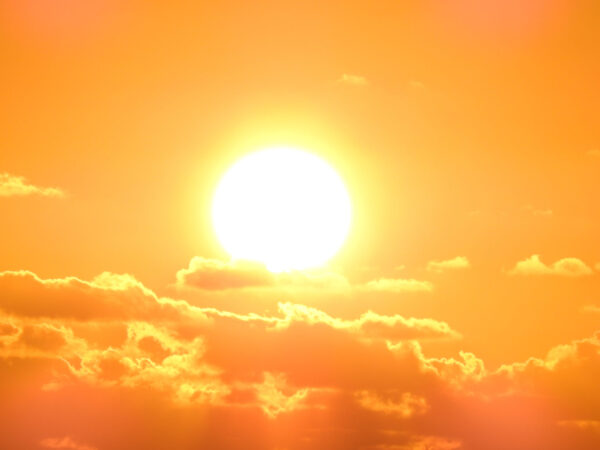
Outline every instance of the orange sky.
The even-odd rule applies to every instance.
[[[600,336],[600,255],[598,194],[600,190],[600,7],[593,2],[558,0],[353,1],[163,2],[100,0],[6,0],[0,3],[0,378],[0,449],[175,449],[600,449]],[[325,158],[344,179],[353,203],[353,224],[347,243],[322,272],[272,275],[260,267],[233,264],[217,241],[210,220],[211,197],[223,172],[245,153],[278,144],[303,148]]]

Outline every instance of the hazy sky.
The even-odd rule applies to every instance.
[[[600,447],[600,337],[600,208],[600,6],[590,1],[545,0],[359,1],[154,2],[105,0],[4,0],[0,12],[0,447],[18,450],[39,448],[87,450],[189,448],[226,449],[594,449]],[[211,222],[211,200],[220,177],[240,156],[277,144],[308,150],[326,160],[344,180],[353,205],[351,234],[340,252],[320,271],[273,275],[260,266],[233,263],[218,243]]]

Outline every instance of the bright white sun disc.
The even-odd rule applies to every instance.
[[[238,160],[225,174],[218,185],[213,201],[212,214],[213,222],[218,239],[227,252],[234,258],[261,262],[272,272],[307,269],[322,266],[337,252],[345,240],[349,231],[351,219],[351,205],[349,196],[342,180],[332,167],[315,155],[291,148],[277,147],[252,153]]]

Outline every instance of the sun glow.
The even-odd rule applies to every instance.
[[[346,189],[340,177],[331,166],[316,156],[300,150],[284,147],[276,147],[252,153],[239,160],[225,173],[218,186],[213,200],[212,217],[218,239],[227,252],[234,258],[261,262],[272,272],[309,269],[324,265],[340,248],[348,235],[351,219],[351,203]]]

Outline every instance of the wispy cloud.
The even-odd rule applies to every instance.
[[[411,89],[418,90],[422,90],[426,89],[426,85],[422,82],[417,80],[413,80],[409,81],[408,85]]]
[[[537,208],[531,205],[526,205],[521,208],[525,211],[529,212],[535,216],[546,217],[551,217],[553,216],[553,212],[551,209],[547,208]]]
[[[40,446],[45,448],[59,450],[98,450],[94,447],[84,445],[75,441],[67,436],[62,438],[48,438],[44,439],[40,442]]]
[[[344,73],[338,80],[339,84],[340,83],[356,86],[365,86],[369,84],[369,81],[363,76],[354,74],[350,74]]]
[[[34,185],[28,182],[25,177],[21,176],[12,175],[8,173],[0,173],[0,197],[22,196],[39,195],[49,197],[65,197],[65,191],[55,187],[42,187]]]
[[[592,269],[579,259],[571,257],[561,259],[549,265],[541,261],[539,255],[535,254],[530,257],[518,262],[512,270],[507,273],[513,275],[549,275],[575,277],[589,275],[593,273]]]
[[[379,279],[370,281],[361,286],[362,289],[368,291],[372,291],[396,293],[407,292],[432,292],[434,287],[431,282],[412,279],[379,278]]]
[[[582,312],[587,313],[600,313],[600,306],[598,306],[591,304],[590,304],[583,306],[581,309]]]
[[[470,267],[470,263],[468,259],[463,256],[458,256],[452,259],[437,261],[430,261],[427,266],[427,270],[432,272],[436,272],[440,273],[449,270],[455,270],[466,269]]]
[[[365,409],[386,414],[395,415],[402,418],[409,418],[415,415],[421,415],[426,413],[429,408],[429,405],[424,397],[413,394],[409,392],[405,392],[400,395],[394,395],[387,397],[383,397],[365,390],[356,393],[355,397],[358,403]]]
[[[600,434],[600,421],[596,420],[563,420],[557,422],[559,426],[564,427],[568,427],[577,429],[582,430],[587,430],[595,432]]]

